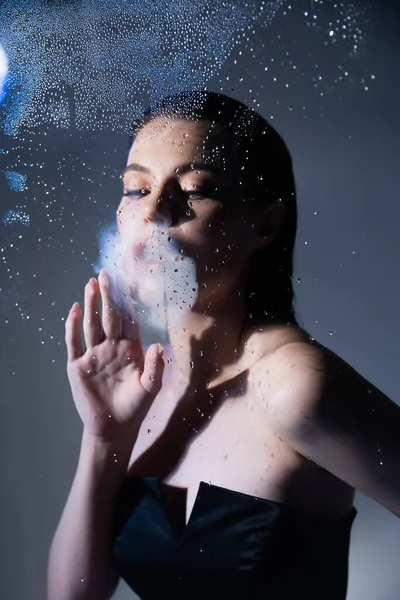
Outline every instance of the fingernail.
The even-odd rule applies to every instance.
[[[158,349],[158,356],[161,357],[163,356],[164,349],[162,345],[159,343],[157,343]]]

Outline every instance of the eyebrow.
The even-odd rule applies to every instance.
[[[191,171],[207,171],[213,174],[218,175],[223,175],[223,171],[214,165],[203,163],[186,163],[178,166],[174,171],[179,174],[184,174]],[[137,171],[142,172],[146,174],[151,174],[150,169],[136,163],[132,163],[125,168],[121,175],[122,176],[131,171]]]

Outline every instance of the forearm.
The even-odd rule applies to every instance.
[[[47,600],[106,600],[110,584],[112,541],[111,537],[114,500],[126,474],[132,446],[123,447],[112,444],[108,445],[97,443],[88,435],[83,433],[78,466],[70,492],[50,548],[47,577]]]

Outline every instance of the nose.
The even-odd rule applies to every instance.
[[[164,201],[159,198],[153,199],[145,201],[143,205],[143,218],[146,223],[153,222],[160,222],[165,223],[170,221],[169,212],[166,208]]]
[[[171,185],[165,185],[160,191],[155,190],[144,198],[142,206],[143,210],[143,218],[146,223],[151,222],[155,223],[159,222],[172,224],[174,210],[174,206],[178,204],[178,198],[176,197]]]

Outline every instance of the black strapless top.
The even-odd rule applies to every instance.
[[[166,513],[161,482],[157,477],[127,477],[116,499],[114,519],[113,554],[120,575],[142,600],[161,600],[168,597],[177,600],[293,600],[298,597],[313,600],[344,600],[347,592],[349,547],[351,528],[358,511],[353,507],[350,515],[343,518],[317,519],[303,516],[290,506],[201,482],[189,521],[181,536],[176,535]]]

